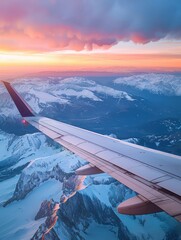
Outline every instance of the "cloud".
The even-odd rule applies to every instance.
[[[78,50],[86,49],[90,50],[94,48],[109,47],[116,44],[120,41],[130,41],[143,44],[153,41],[157,41],[164,38],[173,39],[181,39],[181,7],[180,0],[176,0],[172,1],[168,0],[115,0],[64,0],[30,0],[25,2],[24,0],[7,0],[5,1],[0,1],[0,49],[8,49],[42,51],[46,51],[66,49],[71,49]]]

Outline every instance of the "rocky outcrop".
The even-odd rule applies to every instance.
[[[46,236],[51,230],[56,223],[57,219],[58,219],[57,212],[59,208],[59,203],[57,203],[52,199],[49,201],[45,200],[41,205],[40,209],[35,217],[35,220],[46,217],[46,218],[45,222],[41,225],[34,235],[31,240],[32,240],[43,239],[41,240],[47,239]],[[52,230],[52,232],[49,237],[49,239],[59,239],[57,235]]]
[[[54,214],[54,212],[56,212],[59,208],[59,204],[57,203],[52,199],[50,201],[46,200],[42,202],[41,206],[36,216],[35,215],[35,220],[37,220],[41,218],[47,217]]]
[[[90,228],[95,224],[98,226],[106,226],[105,230],[116,238],[121,239],[130,239],[131,235],[125,226],[121,222],[114,207],[126,196],[133,193],[129,190],[112,178],[104,174],[99,176],[89,177],[85,180],[84,177],[78,177],[72,174],[68,179],[64,179],[62,186],[62,194],[60,198],[60,202],[56,202],[52,200],[43,202],[35,218],[37,220],[46,217],[45,221],[39,228],[31,240],[40,239],[54,239],[54,236],[57,236],[61,239],[65,239],[82,240],[86,239],[86,235],[90,233]],[[101,190],[107,191],[107,195],[102,200]],[[82,191],[76,191],[84,188]],[[85,185],[90,187],[85,188]],[[116,194],[113,194],[114,190]]]
[[[30,192],[36,187],[40,186],[40,184],[50,179],[55,179],[63,183],[63,188],[65,192],[64,194],[64,198],[68,197],[70,191],[71,193],[80,186],[83,179],[75,175],[75,170],[81,166],[82,166],[83,162],[81,159],[70,153],[66,151],[63,151],[59,153],[52,156],[37,159],[33,161],[25,168],[20,176],[13,195],[10,199],[5,202],[4,207],[15,200],[20,200],[26,197],[26,195]]]
[[[13,134],[9,134],[0,130],[0,154],[1,152],[0,159],[0,181],[2,181],[11,178],[16,175],[21,173],[22,170],[34,159],[48,155],[54,154],[61,151],[61,147],[57,143],[53,142],[53,140],[46,138],[47,137],[40,133],[28,134],[27,134],[23,136],[17,136]]]
[[[113,235],[115,239],[134,239],[134,237],[131,238],[131,235],[125,226],[121,222],[112,207],[105,204],[99,199],[95,197],[92,198],[78,191],[75,196],[71,198],[65,203],[60,205],[60,208],[58,214],[59,220],[58,218],[58,223],[60,227],[60,231],[66,232],[67,239],[82,240],[86,239],[86,235],[89,233],[91,225],[96,225],[101,227],[102,225],[107,226],[106,232],[112,231],[112,235]]]

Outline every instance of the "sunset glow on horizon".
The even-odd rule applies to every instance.
[[[48,53],[44,54],[30,54],[22,53],[20,54],[4,53],[0,55],[0,60],[1,72],[8,76],[8,75],[16,73],[22,74],[25,73],[30,73],[44,71],[81,71],[104,72],[111,72],[115,73],[131,71],[180,71],[181,67],[181,55],[169,55],[147,54],[127,54],[105,53],[94,53],[90,54],[88,53],[80,54],[82,53],[74,54],[52,54]]]
[[[128,71],[181,71],[181,46],[180,42],[181,34],[181,8],[178,0],[171,2],[167,0],[152,1],[147,4],[143,1],[136,3],[133,1],[115,0],[111,1],[100,0],[99,2],[92,0],[88,1],[80,0],[75,1],[71,0],[65,2],[62,0],[41,0],[37,1],[31,0],[25,4],[23,0],[8,0],[0,3],[0,64],[1,76],[5,76],[43,71],[81,71],[104,72],[112,72],[116,73]]]

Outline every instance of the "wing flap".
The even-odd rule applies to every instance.
[[[174,193],[179,195],[180,197],[181,195],[181,180],[173,178],[169,178],[171,179],[168,179],[158,183],[159,186],[167,189],[172,192],[174,192]]]

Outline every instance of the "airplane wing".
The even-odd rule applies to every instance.
[[[46,135],[66,148],[89,162],[90,163],[80,168],[76,172],[76,174],[83,175],[95,174],[105,172],[117,180],[138,193],[138,195],[121,203],[118,207],[118,212],[125,214],[144,214],[164,211],[178,220],[181,221],[181,157],[129,143],[103,135],[80,128],[58,121],[48,118],[36,115],[27,104],[10,84],[11,83],[3,82],[22,116],[25,120]]]

